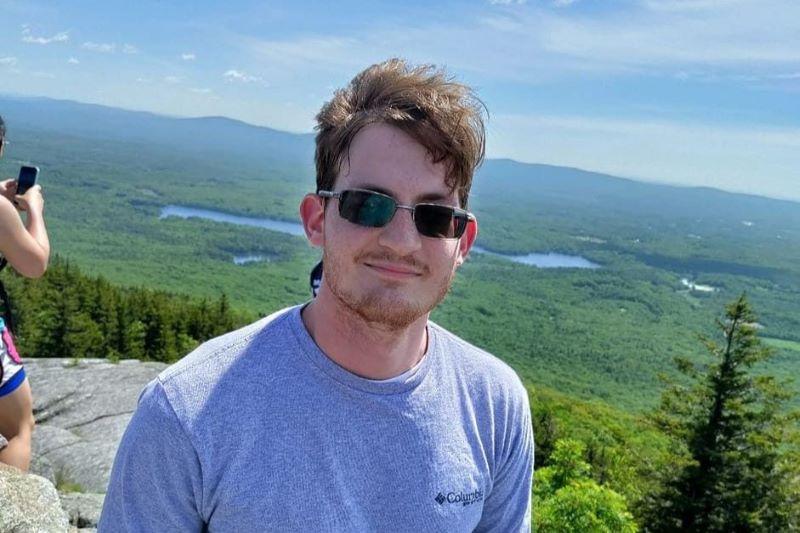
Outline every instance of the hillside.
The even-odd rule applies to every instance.
[[[484,254],[473,254],[444,305],[433,314],[436,321],[510,362],[530,384],[549,387],[580,399],[600,399],[616,407],[635,412],[655,404],[660,387],[655,375],[670,369],[673,356],[703,357],[696,335],[709,331],[723,304],[746,290],[760,316],[761,331],[780,352],[769,370],[785,377],[797,375],[800,365],[800,204],[711,190],[642,183],[574,169],[490,159],[477,175],[471,205],[480,220],[479,245],[492,251],[516,254],[556,252],[583,256],[603,266],[597,270],[537,268]],[[166,205],[192,206],[240,215],[296,221],[298,200],[313,187],[310,135],[293,135],[222,119],[178,119],[52,100],[0,98],[0,113],[8,119],[11,149],[0,165],[0,173],[13,176],[20,161],[31,161],[42,168],[41,181],[47,191],[47,216],[54,250],[91,274],[101,274],[117,285],[143,286],[217,300],[224,291],[234,308],[262,315],[308,298],[307,274],[319,255],[300,238],[268,230],[198,219],[158,218]],[[263,260],[237,266],[234,256],[261,256]],[[689,282],[716,289],[707,292],[687,287]]]

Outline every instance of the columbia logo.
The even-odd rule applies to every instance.
[[[438,504],[442,505],[446,502],[450,504],[458,504],[462,506],[472,505],[472,504],[483,501],[483,492],[479,489],[477,489],[472,492],[466,493],[460,491],[458,492],[448,492],[447,495],[439,492],[435,498],[435,500]]]

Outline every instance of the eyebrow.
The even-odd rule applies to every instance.
[[[446,194],[435,192],[418,195],[415,199],[415,203],[426,202],[446,202],[451,199]],[[390,191],[382,187],[365,184],[363,185],[354,185],[353,187],[372,191],[384,194],[393,198],[396,196]]]

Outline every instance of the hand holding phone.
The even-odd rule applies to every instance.
[[[17,186],[16,195],[24,195],[26,191],[36,184],[37,176],[38,178],[39,168],[34,166],[21,166],[17,181]]]
[[[39,185],[34,185],[23,195],[16,195],[14,202],[18,210],[29,213],[41,214],[43,211],[43,207],[44,201],[41,186]]]
[[[38,167],[28,166],[22,166],[16,182],[16,194],[14,198],[14,203],[20,211],[41,213],[43,206],[43,199],[40,186],[36,185],[36,181],[39,171]]]

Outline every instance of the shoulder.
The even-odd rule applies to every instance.
[[[532,461],[533,455],[532,417],[530,407],[529,392],[513,368],[497,357],[473,345],[441,327],[433,324],[436,348],[440,353],[442,363],[438,372],[453,382],[438,384],[444,389],[455,386],[462,404],[476,426],[492,466],[493,478],[516,456],[522,462]]]
[[[516,371],[508,364],[494,355],[472,344],[433,322],[428,322],[436,338],[437,348],[441,350],[447,364],[457,371],[470,389],[476,389],[491,396],[495,399],[519,408],[526,408],[528,404],[528,393]]]
[[[194,374],[207,371],[210,366],[217,367],[225,365],[242,353],[249,343],[260,337],[268,335],[281,327],[283,321],[288,318],[294,307],[289,307],[276,312],[255,322],[241,328],[207,341],[176,363],[167,368],[159,375],[159,379],[164,383],[179,381]]]
[[[244,355],[251,344],[275,336],[281,336],[288,327],[287,323],[296,307],[290,307],[281,310],[239,329],[207,341],[176,363],[164,370],[158,377],[167,389],[187,381],[212,379],[229,368],[236,360]]]
[[[163,390],[165,396],[180,417],[191,416],[191,412],[201,408],[211,394],[219,394],[228,388],[217,387],[224,382],[235,381],[255,371],[260,367],[272,364],[272,357],[279,355],[281,343],[289,343],[291,336],[291,326],[290,321],[297,307],[288,307],[244,327],[208,341],[204,343],[179,361],[162,371],[155,380]]]

